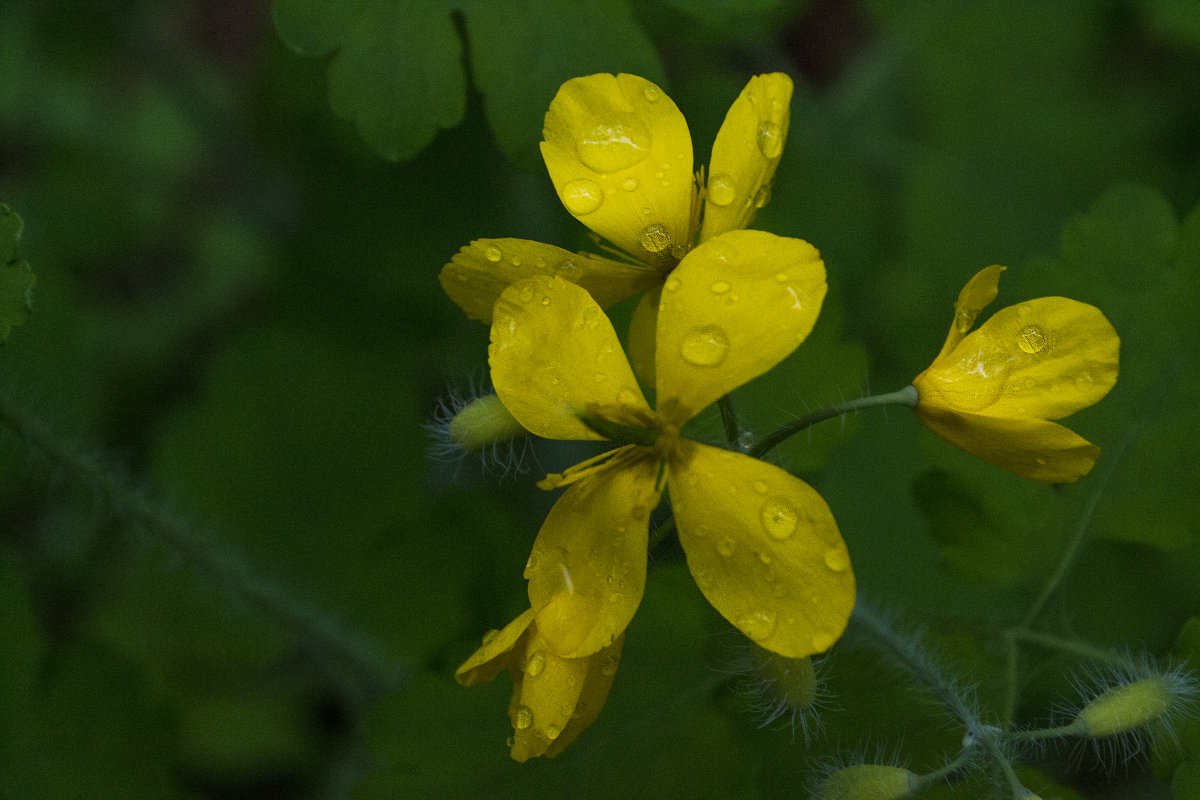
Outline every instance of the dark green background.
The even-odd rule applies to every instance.
[[[905,385],[938,352],[961,284],[988,263],[1008,264],[996,308],[1035,296],[1066,295],[1100,306],[1122,335],[1122,374],[1111,396],[1067,423],[1105,449],[1094,473],[1073,487],[1043,488],[979,463],[928,435],[905,409],[865,412],[791,439],[778,456],[830,502],[852,552],[862,598],[927,631],[931,649],[998,714],[1004,665],[995,633],[1018,620],[1086,516],[1088,547],[1038,624],[1101,646],[1168,656],[1184,621],[1200,613],[1195,368],[1200,255],[1200,12],[1190,0],[1087,2],[470,2],[57,2],[6,1],[0,8],[0,196],[26,223],[16,252],[37,274],[33,319],[11,332],[0,356],[0,393],[89,465],[83,474],[10,433],[0,443],[0,798],[502,797],[805,797],[804,781],[822,759],[883,753],[924,772],[958,749],[962,730],[879,655],[846,644],[824,666],[834,698],[811,745],[781,723],[760,729],[730,675],[741,645],[695,588],[676,550],[660,548],[606,711],[560,758],[517,765],[507,760],[507,681],[465,690],[451,676],[481,637],[525,607],[522,567],[551,496],[532,484],[579,455],[569,447],[537,445],[522,474],[428,459],[426,423],[447,390],[485,376],[487,329],[464,319],[435,281],[442,264],[471,238],[517,236],[574,248],[595,247],[559,204],[537,156],[542,114],[562,80],[597,71],[633,71],[660,82],[688,118],[699,167],[728,107],[751,74],[781,69],[796,80],[790,135],[768,204],[754,227],[814,242],[826,260],[831,292],[815,332],[792,358],[733,398],[759,434],[811,408]],[[1184,749],[1112,769],[1066,747],[1026,759],[1060,782],[1042,796],[1109,797],[1200,797],[1200,730],[1182,725]],[[1044,723],[1070,706],[1075,661],[1032,647],[1023,651],[1019,724]],[[126,475],[144,504],[188,536],[186,547],[129,521],[129,507],[79,476]],[[982,797],[975,781],[928,797]],[[708,415],[699,433],[720,439],[720,422]]]

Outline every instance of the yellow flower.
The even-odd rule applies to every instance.
[[[671,99],[657,86],[639,76],[599,74],[569,80],[560,87],[546,115],[541,150],[555,189],[567,210],[597,234],[625,252],[632,262],[574,253],[549,245],[521,239],[480,239],[463,248],[442,271],[439,280],[449,296],[473,319],[491,323],[494,302],[505,287],[533,275],[559,276],[588,290],[602,308],[639,292],[651,290],[636,311],[631,331],[631,355],[642,376],[653,366],[654,319],[662,283],[699,238],[700,243],[729,230],[745,228],[766,199],[787,135],[792,82],[785,74],[775,73],[753,77],[730,109],[714,143],[707,185],[699,191],[693,171],[692,144],[686,121]]]
[[[1063,297],[1044,297],[1002,309],[976,330],[968,334],[980,311],[996,298],[1002,266],[991,266],[977,273],[961,291],[955,307],[956,314],[943,348],[933,363],[912,382],[919,395],[914,411],[923,424],[943,439],[984,460],[1041,483],[1073,482],[1090,471],[1101,450],[1070,430],[1049,420],[1059,419],[1099,401],[1114,386],[1118,372],[1119,336],[1096,307]]]
[[[466,687],[490,681],[502,670],[507,670],[514,686],[509,715],[514,729],[510,751],[512,758],[520,762],[541,755],[553,757],[559,753],[596,719],[606,699],[618,666],[623,640],[623,635],[595,654],[580,658],[560,658],[538,632],[533,609],[529,609],[502,630],[489,633],[480,649],[456,671],[456,679]]]
[[[536,276],[507,288],[496,303],[489,353],[493,384],[504,405],[529,432],[551,439],[616,439],[627,443],[546,479],[543,489],[571,484],[550,512],[536,539],[525,573],[538,633],[560,658],[584,658],[620,638],[641,600],[646,577],[648,517],[668,484],[680,543],[700,590],[721,614],[763,648],[793,659],[826,650],[842,633],[855,598],[848,554],[828,506],[811,487],[777,467],[744,455],[684,439],[679,428],[710,403],[777,364],[804,340],[814,324],[826,290],[824,266],[811,244],[755,231],[732,231],[711,239],[690,252],[666,282],[657,316],[657,411],[648,406],[608,319],[588,292],[558,277]]]

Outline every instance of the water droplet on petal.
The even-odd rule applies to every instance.
[[[793,535],[797,529],[799,514],[795,506],[785,499],[777,497],[767,499],[760,508],[760,519],[764,529],[772,538],[781,541],[786,539]]]
[[[772,159],[777,158],[781,155],[784,144],[783,134],[778,124],[769,121],[761,124],[758,129],[756,140],[758,148],[765,158]]]
[[[593,376],[595,383],[601,383],[607,380],[607,375],[602,372],[596,372]]]
[[[672,276],[665,282],[664,289],[670,292],[674,292],[678,290],[682,282],[676,277]]]
[[[512,721],[514,729],[521,730],[529,728],[533,723],[533,715],[532,711],[528,706],[522,705],[518,705],[513,711]]]
[[[498,262],[502,259],[503,254],[499,247],[490,246],[485,249],[484,255],[487,260],[493,262]]]
[[[757,493],[761,494],[765,494],[768,490],[768,486],[766,482],[760,480],[754,481],[753,487]]]
[[[680,355],[687,362],[695,366],[710,367],[720,364],[726,357],[730,346],[728,338],[723,329],[712,325],[694,328],[682,339],[680,346]]]
[[[718,553],[725,557],[729,557],[733,555],[736,550],[736,542],[730,537],[726,536],[717,542],[716,547]]]
[[[544,653],[540,651],[536,651],[530,655],[526,662],[524,670],[529,677],[537,677],[543,670],[546,663],[546,658]]]
[[[755,208],[762,208],[770,201],[771,195],[771,190],[769,186],[763,185],[757,190],[753,201]]]
[[[640,240],[641,245],[646,250],[653,253],[659,253],[668,247],[671,243],[671,236],[663,225],[657,223],[646,226],[641,235]]]
[[[614,675],[617,671],[619,663],[619,657],[610,653],[603,658],[600,669],[601,674],[608,676]]]
[[[956,314],[954,322],[955,328],[958,333],[964,334],[968,332],[973,324],[975,315],[971,310],[963,309]]]
[[[828,568],[835,572],[844,572],[849,566],[849,560],[847,552],[841,548],[834,547],[829,549],[825,552],[824,559]]]
[[[813,635],[812,640],[812,644],[815,653],[822,653],[829,649],[833,644],[836,638],[833,634],[821,632]]]
[[[737,620],[736,626],[752,640],[759,641],[767,639],[775,632],[777,621],[775,612],[763,609],[741,615]]]
[[[522,303],[530,303],[533,297],[533,292],[531,288],[527,286],[522,289],[519,295],[519,298]]]
[[[561,727],[550,723],[544,730],[545,737],[549,740],[552,741],[558,738],[561,734]]]
[[[564,185],[560,193],[562,202],[569,212],[575,215],[586,215],[594,212],[601,207],[604,201],[604,195],[598,183],[585,177],[571,181]]]
[[[564,279],[573,282],[577,281],[581,271],[579,265],[571,258],[566,258],[558,263],[554,269],[555,274]]]
[[[618,393],[617,400],[618,404],[629,406],[638,406],[638,397],[631,389],[623,389]]]
[[[576,150],[581,162],[598,173],[611,173],[630,168],[645,159],[650,154],[652,139],[649,131],[638,118],[631,116],[623,120],[598,122],[585,131],[577,142]]]
[[[731,176],[723,173],[711,177],[708,184],[708,200],[716,206],[727,206],[737,198],[737,188]]]
[[[631,192],[637,189],[639,184],[637,178],[629,177],[622,182],[621,186],[624,191]]]
[[[482,638],[482,645],[485,647],[492,643],[501,632],[497,629],[492,629],[485,633]]]
[[[714,294],[723,294],[729,291],[731,287],[731,283],[721,280],[711,284],[710,289]]]
[[[648,102],[656,102],[659,98],[661,94],[660,90],[656,87],[652,86],[648,86],[643,89],[643,95]]]
[[[786,283],[790,280],[789,275],[785,272],[779,272],[775,274],[775,279],[780,283]]]
[[[677,261],[683,259],[687,254],[688,248],[681,244],[674,244],[671,248],[671,254]]]
[[[519,256],[514,256],[511,260],[512,266],[517,267],[521,266],[522,262]]]
[[[1017,342],[1019,348],[1024,352],[1032,355],[1040,353],[1050,344],[1049,338],[1043,329],[1037,325],[1030,325],[1023,328],[1018,335]]]

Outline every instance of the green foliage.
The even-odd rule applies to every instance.
[[[23,228],[23,223],[20,217],[6,205],[0,203],[0,342],[4,341],[13,327],[23,324],[32,312],[32,288],[35,281],[30,265],[17,257],[17,247]]]
[[[536,165],[536,147],[541,135],[541,119],[558,86],[572,76],[597,72],[632,72],[662,83],[664,74],[649,39],[632,17],[628,4],[622,0],[575,4],[549,3],[536,0],[444,0],[434,3],[408,3],[385,0],[357,0],[352,3],[305,0],[277,0],[272,4],[276,27],[284,41],[301,56],[331,58],[328,75],[330,102],[335,113],[354,122],[365,142],[388,160],[410,159],[427,147],[439,130],[461,123],[467,102],[467,86],[462,63],[464,43],[477,89],[484,94],[487,119],[502,150],[516,163],[529,167]]]
[[[0,206],[0,339],[26,320],[36,264],[38,313],[0,356],[0,797],[90,797],[801,797],[819,763],[882,760],[930,775],[961,753],[969,726],[923,677],[857,625],[818,666],[831,699],[805,727],[785,715],[760,729],[765,687],[746,677],[744,643],[704,600],[671,539],[651,552],[649,581],[604,712],[560,757],[515,764],[508,757],[507,678],[467,690],[452,678],[482,636],[528,606],[522,570],[553,495],[533,482],[576,461],[577,451],[539,441],[519,474],[430,459],[422,426],[447,388],[484,375],[488,329],[465,320],[437,287],[437,270],[473,237],[517,236],[596,251],[547,182],[537,148],[546,107],[562,80],[598,71],[635,72],[661,84],[689,119],[699,165],[730,103],[750,75],[779,68],[796,79],[790,137],[758,228],[812,241],[827,264],[830,293],[812,336],[780,367],[734,393],[733,408],[757,438],[815,408],[908,384],[940,348],[962,282],[988,263],[1007,264],[995,310],[1031,297],[1064,295],[1101,307],[1122,337],[1120,380],[1103,402],[1062,421],[1103,449],[1095,470],[1075,485],[1045,488],[998,470],[933,437],[902,408],[864,410],[793,436],[769,456],[820,489],[847,540],[860,593],[937,673],[974,690],[981,722],[1000,737],[1055,724],[1081,701],[1071,682],[1137,663],[1200,663],[1200,545],[1195,514],[1200,274],[1200,156],[1194,86],[1200,85],[1200,15],[1188,0],[1090,3],[782,3],[487,0],[128,4],[0,3],[0,196],[22,215]],[[1045,798],[1200,797],[1200,719],[1174,718],[1179,747],[1160,736],[1127,763],[1076,737],[1016,748],[1018,781]],[[964,777],[922,790],[921,799],[1009,797],[997,760],[973,750]],[[715,408],[696,419],[698,438],[725,440]]]

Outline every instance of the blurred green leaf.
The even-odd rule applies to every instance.
[[[27,321],[32,311],[32,290],[35,280],[29,263],[17,258],[17,247],[23,228],[23,220],[10,208],[0,202],[0,342],[4,341],[13,327],[20,325]]]
[[[466,85],[461,63],[461,46],[447,2],[406,3],[387,0],[350,0],[344,3],[327,0],[275,0],[273,11],[276,27],[284,41],[301,55],[316,57],[332,55],[328,73],[330,102],[335,114],[354,122],[364,141],[388,160],[407,160],[426,147],[440,130],[460,123],[466,107]]]
[[[282,39],[295,51],[307,57],[333,56],[329,68],[330,103],[337,114],[354,122],[365,141],[386,159],[408,160],[426,147],[440,129],[456,126],[465,114],[467,89],[460,40],[453,15],[462,14],[474,77],[485,98],[486,116],[502,150],[514,162],[530,169],[539,164],[537,146],[546,109],[559,85],[569,78],[604,71],[634,72],[661,84],[665,76],[651,41],[633,18],[629,3],[619,0],[574,4],[529,0],[441,0],[435,3],[410,3],[370,0],[339,3],[326,0],[276,0],[273,6],[275,25]]]

